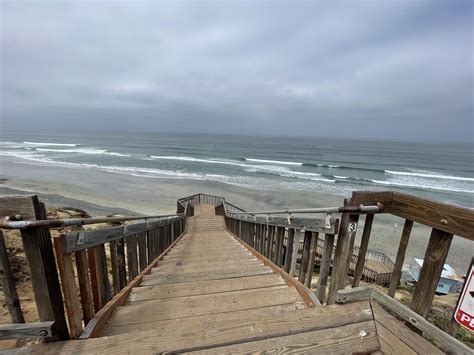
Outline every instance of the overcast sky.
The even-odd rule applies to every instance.
[[[73,129],[266,134],[473,141],[473,9],[471,0],[421,1],[404,0],[368,1],[222,1],[218,2],[140,1],[53,1],[14,1],[1,1],[1,117],[3,130],[32,129]]]

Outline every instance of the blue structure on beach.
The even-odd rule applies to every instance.
[[[444,263],[443,269],[436,291],[437,294],[446,295],[450,293],[458,292],[462,289],[463,280],[450,265]],[[409,272],[414,279],[418,282],[421,268],[423,264],[423,259],[419,259],[415,258],[413,263],[409,264]]]

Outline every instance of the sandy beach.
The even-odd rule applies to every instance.
[[[29,193],[38,194],[41,200],[51,207],[74,207],[83,209],[94,216],[111,213],[132,214],[157,214],[174,212],[176,208],[176,199],[201,192],[213,195],[224,196],[226,200],[248,210],[283,208],[298,208],[340,206],[346,196],[319,193],[284,190],[275,191],[243,187],[215,182],[179,179],[148,178],[91,170],[86,170],[21,163],[16,160],[2,157],[1,163],[1,176],[0,195],[9,195],[19,193]],[[393,258],[396,254],[403,226],[403,219],[386,215],[378,215],[375,219],[369,249],[384,252]],[[451,246],[447,261],[459,272],[463,275],[473,253],[472,243],[463,238],[455,237]],[[428,228],[415,224],[407,251],[406,265],[415,257],[423,259],[430,232]],[[361,218],[358,234],[359,240],[363,227],[363,218]]]

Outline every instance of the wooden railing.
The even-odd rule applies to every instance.
[[[208,204],[216,206],[222,203],[225,198],[221,197],[210,195],[200,193],[182,198],[177,201],[177,212],[181,214],[184,210],[186,201],[190,207],[189,211],[190,215],[193,215],[193,209],[196,204]]]
[[[106,218],[94,219],[47,220],[45,207],[35,196],[30,197],[9,197],[0,199],[0,216],[7,217],[0,224],[0,228],[20,229],[22,243],[30,271],[30,276],[40,323],[25,323],[20,302],[18,297],[3,238],[0,231],[1,280],[12,323],[0,326],[0,338],[25,337],[43,337],[60,340],[93,337],[100,333],[108,317],[116,306],[124,303],[132,287],[138,284],[144,274],[149,272],[159,256],[163,254],[186,230],[187,217],[193,214],[193,210],[188,201],[178,203],[178,211],[177,215]],[[50,227],[74,226],[97,223],[98,219],[102,222],[122,222],[119,226],[93,230],[80,230],[64,234],[51,238]]]
[[[223,200],[221,205],[216,206],[216,214],[224,215],[227,229],[240,238],[279,267],[291,275],[298,273],[298,280],[307,287],[311,287],[318,237],[320,233],[325,235],[325,244],[331,252],[337,230],[338,221],[329,215],[325,218],[283,217],[240,215],[235,213],[244,212],[244,210]],[[304,241],[301,262],[297,271],[297,262],[300,238],[299,233],[304,233]],[[326,257],[321,263],[322,275],[329,275],[330,259]],[[318,288],[321,290],[326,288],[328,276],[319,278]]]
[[[356,208],[362,206],[381,206],[380,210],[374,213],[360,212],[345,212],[340,215],[340,224],[338,228],[333,218],[317,219],[291,218],[291,213],[286,217],[272,217],[272,213],[250,215],[239,208],[230,204],[224,200],[217,208],[215,212],[225,216],[226,226],[231,232],[254,247],[292,275],[296,272],[299,280],[310,286],[313,273],[315,248],[323,248],[316,294],[321,303],[335,304],[337,291],[344,289],[349,282],[354,287],[358,287],[363,276],[375,214],[391,214],[405,219],[404,226],[396,259],[394,263],[375,253],[369,256],[378,259],[393,271],[382,276],[377,282],[389,286],[388,295],[393,298],[399,282],[412,227],[415,222],[431,228],[431,233],[419,279],[416,285],[410,306],[411,310],[425,318],[428,316],[445,261],[454,236],[474,241],[474,210],[432,201],[405,194],[394,192],[354,192],[351,198],[344,201],[344,208]],[[360,215],[366,215],[357,257],[351,257]],[[295,252],[297,248],[295,234],[300,232],[304,234],[301,262],[298,269]],[[317,242],[319,233],[324,233],[324,243]],[[349,279],[351,260],[354,264],[352,280]],[[456,327],[452,321],[452,334],[456,333]],[[329,292],[326,291],[329,274],[330,278]],[[285,250],[283,240],[287,240]]]
[[[118,218],[122,222],[135,222],[105,229],[70,232],[51,239],[50,228],[97,223],[97,219],[83,219],[46,221],[46,207],[35,197],[0,198],[0,228],[20,228],[22,242],[28,264],[40,322],[25,325],[8,260],[3,239],[0,234],[0,248],[2,284],[13,324],[0,326],[0,337],[48,337],[52,339],[86,338],[100,335],[110,314],[118,306],[124,304],[132,288],[140,283],[143,276],[149,273],[186,231],[187,217],[194,215],[194,206],[203,203],[214,205],[216,214],[224,216],[227,229],[263,257],[272,267],[281,268],[307,286],[311,287],[317,248],[322,248],[319,275],[316,290],[317,299],[322,303],[332,304],[336,302],[337,292],[346,288],[349,280],[356,289],[362,277],[375,214],[386,213],[405,218],[405,222],[397,255],[389,282],[388,294],[393,297],[399,282],[412,225],[416,222],[433,228],[410,308],[425,319],[428,314],[453,236],[474,240],[474,211],[394,192],[354,192],[351,199],[346,200],[341,208],[314,209],[311,213],[327,213],[322,218],[301,217],[302,210],[296,213],[281,213],[251,214],[217,196],[198,194],[177,200],[177,215]],[[359,217],[365,215],[364,227],[352,280],[348,277]],[[301,261],[297,263],[300,233],[303,238]],[[324,243],[317,242],[319,235],[323,235]],[[117,222],[117,218],[105,220]],[[110,255],[110,266],[106,254]],[[319,303],[316,299],[309,302]]]

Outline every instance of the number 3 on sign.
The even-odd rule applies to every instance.
[[[349,226],[349,232],[356,232],[357,230],[357,223],[350,223]]]

